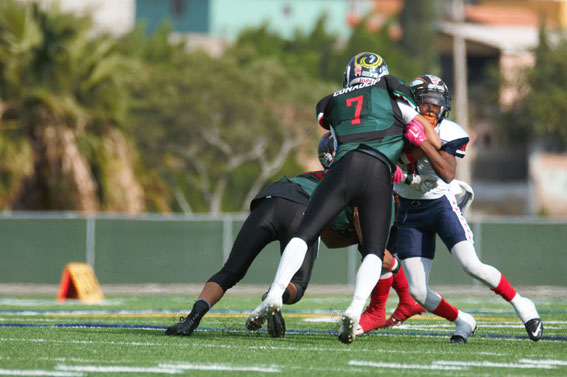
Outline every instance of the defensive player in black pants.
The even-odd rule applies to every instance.
[[[349,344],[353,341],[363,307],[379,277],[392,218],[392,176],[404,144],[404,135],[411,141],[426,138],[439,149],[441,141],[429,122],[417,113],[410,89],[405,82],[389,74],[385,61],[376,53],[360,53],[352,58],[345,69],[343,89],[324,97],[316,106],[317,117],[321,126],[332,131],[337,143],[336,155],[330,168],[314,193],[298,230],[285,248],[274,280],[266,297],[247,319],[246,325],[249,330],[255,330],[263,326],[264,321],[282,308],[282,295],[295,272],[300,268],[309,247],[330,220],[345,206],[358,206],[362,240],[359,250],[364,255],[356,277],[353,299],[343,315],[339,332],[339,341]]]
[[[293,178],[285,177],[263,189],[251,202],[251,211],[238,234],[228,259],[222,268],[208,280],[188,316],[166,330],[166,335],[191,335],[209,309],[221,299],[225,292],[241,280],[254,260],[266,245],[276,240],[280,242],[281,252],[298,228],[312,193],[323,177],[325,171],[316,171],[302,174]],[[294,304],[301,299],[308,285],[319,243],[316,236],[310,243],[300,267],[287,284],[280,297],[284,304]],[[323,167],[328,168],[335,154],[334,141],[331,134],[327,133],[321,138],[318,150],[319,158]],[[345,210],[331,222],[331,227],[343,235],[354,233],[344,231],[352,219],[352,211]],[[282,317],[278,315],[270,318],[268,325],[269,334],[274,337],[283,337],[285,333],[285,324]],[[353,239],[351,243],[357,243],[358,239]]]

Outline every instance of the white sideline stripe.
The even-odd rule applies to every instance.
[[[31,306],[35,307],[42,306],[53,306],[59,303],[54,299],[26,299],[6,298],[2,298],[0,301],[0,305],[23,306]],[[125,301],[121,299],[106,299],[96,304],[99,306],[107,306],[121,304]],[[65,305],[71,306],[75,306],[84,305],[84,303],[78,302],[69,302]]]
[[[110,373],[146,373],[169,374],[175,374],[182,373],[182,369],[177,369],[157,367],[141,367],[119,366],[97,366],[91,365],[79,366],[75,366],[59,364],[54,368],[58,370],[69,371],[87,372]]]
[[[107,341],[89,341],[67,340],[56,340],[40,338],[0,338],[0,341],[44,343],[62,343],[85,344],[104,344],[128,346],[136,346],[161,347],[169,345],[169,343],[131,342]],[[319,352],[335,352],[346,353],[371,352],[376,350],[367,348],[361,349],[329,348],[310,347],[280,346],[252,346],[250,345],[245,348],[251,350],[274,350],[279,351],[283,350],[292,351]],[[226,349],[243,348],[242,346],[235,346],[223,344],[200,344],[197,346],[191,343],[180,343],[175,346],[177,347],[192,348],[197,347],[201,348],[205,347],[210,348],[222,348]],[[526,339],[513,339],[487,338],[484,340],[499,341],[497,342],[507,341],[524,342]],[[403,353],[421,353],[421,351],[411,351],[407,350]],[[397,351],[382,350],[381,352],[387,352],[396,353]],[[430,336],[415,335],[421,337],[428,337]]]
[[[524,369],[554,369],[554,365],[535,364],[513,363],[508,363],[482,362],[476,362],[454,361],[434,361],[433,364],[437,365],[450,366],[477,367],[505,368]]]
[[[408,364],[396,363],[376,362],[366,361],[352,360],[348,362],[348,365],[355,366],[366,366],[380,368],[403,369],[411,369],[413,370],[418,369],[441,370],[464,370],[468,368],[457,366],[428,365],[424,364]]]
[[[19,338],[0,338],[1,341],[18,341],[22,342],[49,343],[62,343],[85,344],[103,344],[120,345],[143,346],[163,346],[168,345],[165,343],[160,343],[138,342],[126,342],[104,341],[87,341],[69,340],[65,341],[61,340],[56,340],[37,338],[27,339]]]
[[[567,361],[561,360],[541,360],[523,359],[518,360],[522,363],[544,365],[552,365],[567,366]]]
[[[340,317],[335,318],[325,317],[315,317],[313,318],[307,318],[303,319],[304,322],[317,323],[332,323],[339,322],[340,318]]]
[[[498,368],[527,369],[555,369],[555,365],[567,365],[567,362],[556,360],[535,360],[523,359],[518,363],[506,363],[484,362],[450,361],[434,361],[431,365],[423,364],[413,364],[395,363],[379,362],[352,360],[348,362],[348,365],[355,366],[366,366],[380,368],[403,369],[419,369],[442,370],[467,370],[471,367]]]
[[[276,366],[265,367],[255,366],[233,366],[225,364],[159,364],[160,367],[181,369],[184,370],[203,370],[226,371],[235,371],[242,372],[240,371],[255,372],[277,373],[282,372],[280,368]]]
[[[142,346],[163,347],[169,345],[168,343],[151,343],[102,341],[52,340],[53,339],[35,338],[0,338],[0,341],[30,342],[37,343],[57,343],[90,344],[104,344],[130,346]],[[289,346],[247,346],[246,349],[253,350],[299,351],[316,352],[338,352],[343,353],[348,352],[352,353],[367,352],[372,352],[376,350],[374,349],[365,348],[356,350],[341,348],[297,347]],[[196,347],[201,348],[205,347],[210,348],[219,348],[230,349],[237,348],[241,349],[244,347],[222,344],[203,344],[195,345],[191,343],[184,344],[180,343],[175,346],[180,347],[192,348]],[[381,352],[397,353],[399,351],[382,350]],[[421,353],[421,351],[411,351],[404,351],[404,353]]]
[[[35,376],[70,377],[82,377],[86,375],[83,373],[60,372],[43,370],[30,370],[8,369],[0,369],[0,375],[5,376]]]

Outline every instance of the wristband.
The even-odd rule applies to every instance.
[[[412,152],[405,152],[400,155],[400,161],[406,165],[415,162],[416,160],[411,153]]]

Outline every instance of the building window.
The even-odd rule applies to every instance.
[[[289,17],[292,15],[293,11],[293,9],[291,5],[287,3],[283,5],[282,12],[285,17]]]
[[[187,3],[186,5],[186,0],[170,0],[170,7],[172,16],[177,18],[182,16],[186,13]]]

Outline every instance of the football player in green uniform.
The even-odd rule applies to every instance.
[[[167,329],[165,335],[191,335],[198,326],[203,317],[223,296],[225,292],[241,280],[254,260],[266,245],[274,241],[279,241],[281,252],[292,236],[297,230],[311,196],[316,187],[324,176],[325,171],[315,171],[301,174],[292,178],[284,177],[263,189],[252,201],[250,207],[251,211],[238,234],[230,254],[222,269],[212,276],[205,284],[189,315]],[[317,255],[319,243],[316,237],[310,243],[300,267],[288,283],[281,296],[282,302],[286,304],[294,304],[302,298],[310,279],[314,261]],[[325,235],[324,239],[333,240],[334,244],[326,243],[328,247],[342,247],[359,242],[352,223],[354,208],[345,208],[330,223],[324,231]],[[319,143],[318,154],[322,166],[327,169],[333,160],[335,153],[334,140],[330,132],[322,136]],[[285,322],[279,313],[268,320],[268,331],[271,337],[283,337],[285,333]]]
[[[366,52],[355,55],[349,62],[344,73],[343,89],[324,97],[316,106],[317,119],[322,127],[333,132],[337,145],[336,155],[324,178],[314,192],[300,225],[283,252],[274,280],[266,297],[247,319],[246,326],[249,330],[259,329],[267,319],[280,310],[282,305],[282,295],[296,271],[300,268],[309,246],[317,238],[328,222],[347,206],[358,207],[362,239],[359,249],[363,256],[355,281],[355,290],[351,303],[342,316],[338,339],[347,345],[353,341],[363,307],[379,277],[392,218],[392,178],[401,152],[404,146],[404,136],[411,143],[430,143],[437,149],[442,144],[429,121],[417,112],[409,86],[402,80],[389,74],[387,64],[378,54]]]

